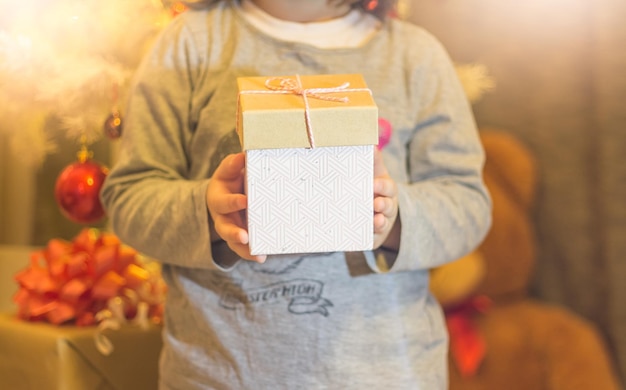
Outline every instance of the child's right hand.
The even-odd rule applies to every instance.
[[[249,245],[249,238],[243,216],[247,207],[247,197],[244,193],[244,177],[245,157],[243,153],[228,155],[220,164],[214,173],[208,185],[206,196],[206,204],[214,225],[214,230],[218,237],[224,240],[230,248],[243,259],[263,263],[267,256],[254,256],[250,254]]]

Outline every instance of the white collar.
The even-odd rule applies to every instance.
[[[380,27],[380,21],[374,16],[356,8],[352,10],[345,16],[327,21],[307,23],[290,22],[273,17],[258,7],[250,0],[241,0],[240,10],[246,20],[256,28],[266,34],[280,40],[303,43],[325,49],[358,47],[367,41]]]

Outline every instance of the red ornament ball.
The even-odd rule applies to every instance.
[[[108,169],[99,163],[89,160],[77,162],[66,167],[57,178],[55,188],[55,195],[56,201],[65,217],[75,222],[83,224],[87,224],[96,222],[104,217],[105,213],[99,197],[101,188],[108,173]]]

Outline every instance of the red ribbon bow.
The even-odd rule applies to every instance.
[[[72,323],[79,326],[93,325],[98,322],[97,313],[107,309],[110,300],[115,298],[124,299],[124,315],[129,319],[136,315],[138,304],[149,304],[149,314],[156,322],[160,321],[165,287],[159,273],[142,262],[137,252],[131,248],[124,246],[115,235],[101,232],[95,229],[84,229],[70,242],[59,239],[51,239],[45,249],[32,252],[29,266],[14,276],[20,287],[13,299],[18,306],[18,318],[30,321],[43,321],[58,324]]]

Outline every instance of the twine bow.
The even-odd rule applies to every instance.
[[[308,141],[311,148],[315,148],[315,142],[310,115],[309,97],[314,99],[344,103],[348,102],[349,98],[345,96],[341,97],[325,95],[327,94],[345,91],[356,92],[366,91],[371,94],[371,90],[365,88],[349,89],[350,83],[346,82],[336,87],[320,88],[303,88],[299,75],[296,75],[294,80],[290,78],[280,77],[273,77],[269,78],[265,81],[265,85],[268,90],[242,91],[239,94],[290,94],[302,96],[304,103],[304,115]]]

